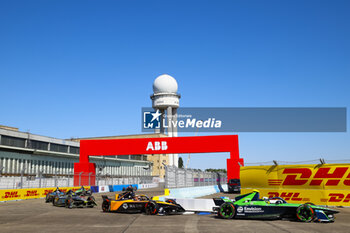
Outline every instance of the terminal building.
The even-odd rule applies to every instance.
[[[69,176],[73,175],[74,171],[73,167],[75,163],[79,161],[79,141],[83,139],[60,139],[23,132],[19,131],[17,127],[0,126],[0,176],[20,176],[21,174],[27,176],[37,176],[42,175],[43,177],[60,176]],[[158,165],[154,171],[154,165],[152,161],[158,161],[157,156],[153,157],[151,155],[149,161],[147,155],[125,155],[123,156],[114,156],[98,157],[90,156],[92,162],[96,164],[96,174],[103,176],[119,177],[126,176],[160,176]],[[161,135],[153,134],[149,135],[139,135],[121,136],[98,138],[88,138],[91,139],[122,138],[151,137],[161,137]]]

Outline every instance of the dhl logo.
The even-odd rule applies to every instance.
[[[345,195],[344,193],[329,193],[329,197],[328,202],[346,202],[346,203],[350,202],[350,194]]]
[[[304,198],[300,196],[300,192],[280,192],[282,193],[276,192],[269,192],[268,194],[269,198],[276,197],[280,197],[287,201],[291,200],[292,201],[302,201],[306,202],[310,201],[310,198]]]
[[[305,198],[300,196],[300,192],[280,192],[282,193],[276,192],[268,192],[268,194],[269,198],[276,197],[280,197],[287,201],[294,201],[309,202],[310,200],[310,198]],[[319,199],[321,203],[322,202],[338,202],[349,203],[350,201],[350,192],[349,194],[339,193],[329,193],[327,198],[323,198]]]
[[[280,197],[287,201],[292,201],[309,202],[310,200],[310,198],[300,196],[300,193],[298,192],[280,192],[282,193],[276,192],[269,192],[266,194],[270,197],[268,198],[276,197]],[[332,203],[337,202],[349,203],[350,201],[350,192],[349,194],[339,193],[329,193],[327,198],[323,198],[319,199],[321,203],[322,202],[329,202],[327,203],[334,202]]]
[[[27,191],[27,192],[24,196],[26,197],[39,196],[39,194],[37,190],[31,190]]]
[[[20,197],[20,194],[19,196],[18,191],[14,191],[10,192],[5,192],[5,195],[1,197],[4,199],[15,198]]]
[[[268,179],[268,185],[273,186],[286,185],[304,185],[309,182],[309,186],[319,186],[323,183],[326,186],[336,186],[340,183],[341,179],[345,177],[342,183],[347,186],[350,186],[350,172],[347,173],[349,167],[336,167],[331,171],[331,167],[325,167],[318,169],[314,176],[312,176],[312,169],[308,168],[285,168],[282,173],[287,175],[284,180],[282,179]]]

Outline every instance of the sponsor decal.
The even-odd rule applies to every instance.
[[[20,194],[19,196],[18,191],[9,191],[4,193],[6,194],[5,195],[1,197],[4,199],[7,199],[20,197]]]
[[[125,209],[129,208],[128,207],[128,204],[126,203],[125,203],[121,206]]]
[[[262,213],[265,211],[260,207],[244,207],[243,209],[245,213]]]
[[[349,203],[350,199],[350,194],[347,194],[347,195],[343,193],[329,193],[329,197],[328,202],[342,202]]]
[[[37,190],[28,190],[24,196],[27,197],[32,197],[39,196],[39,194]]]
[[[316,173],[312,176],[312,169],[308,168],[284,168],[283,173],[287,176],[283,179],[268,179],[268,185],[271,186],[293,186],[291,185],[298,186],[307,184],[310,186],[322,186],[320,185],[329,186],[336,186],[340,184],[343,184],[350,187],[350,174],[349,167],[323,167],[318,169]],[[344,178],[343,182],[340,181]]]
[[[243,212],[243,206],[242,208],[241,206],[237,208],[237,212],[239,213]]]
[[[155,151],[163,150],[163,151],[168,149],[167,142],[165,141],[160,141],[162,142],[156,141],[155,140],[154,145],[152,142],[148,142],[146,149],[146,151],[150,150]]]
[[[45,189],[43,193],[44,197],[45,196],[48,194],[53,192],[53,190],[49,189]]]
[[[268,194],[269,198],[276,197],[280,197],[287,201],[291,200],[292,201],[311,201],[309,200],[311,199],[307,198],[300,197],[300,192],[280,192],[282,193],[276,192],[268,192]]]
[[[131,204],[129,203],[128,207],[131,208],[136,208],[134,209],[138,208],[142,208],[143,206],[143,204]]]

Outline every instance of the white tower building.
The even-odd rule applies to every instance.
[[[152,106],[155,110],[159,110],[161,112],[160,121],[161,124],[159,129],[156,130],[157,133],[165,133],[164,121],[165,111],[167,118],[167,127],[168,125],[167,132],[169,137],[177,137],[177,127],[175,123],[177,120],[177,109],[179,106],[179,100],[181,96],[177,93],[178,87],[177,81],[171,76],[166,74],[158,76],[155,80],[153,84],[153,95],[151,95],[152,102]],[[178,167],[178,154],[169,154],[169,165]],[[172,120],[174,123],[171,123]]]

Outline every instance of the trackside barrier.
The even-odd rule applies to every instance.
[[[126,188],[130,186],[130,184],[127,184],[123,185],[118,185],[100,186],[91,186],[91,190],[96,193],[99,192],[111,192],[122,191],[124,187],[125,188]],[[131,184],[132,186],[133,187],[137,189],[137,190],[141,189],[154,188],[159,186],[159,184],[155,183],[151,183],[149,184]]]
[[[99,191],[99,186],[91,186],[91,189],[92,193],[98,193]]]
[[[0,202],[6,201],[17,200],[33,199],[38,198],[45,198],[48,193],[53,191],[56,190],[56,186],[55,188],[42,188],[20,189],[8,189],[0,190]],[[111,192],[122,191],[124,187],[125,188],[129,187],[130,185],[126,184],[128,185],[120,185],[98,186],[83,186],[87,189],[92,189],[90,190],[94,193],[102,192],[101,193],[107,192]],[[134,188],[139,189],[151,188],[158,187],[158,184],[152,183],[150,184],[131,184]],[[75,191],[81,188],[82,187],[58,187],[61,191],[65,192],[71,189]]]
[[[159,187],[159,183],[152,183],[148,184],[140,184],[138,185],[138,189],[143,189],[154,188]]]
[[[122,188],[126,188],[131,185],[110,185],[109,188],[110,192],[122,191],[124,189]],[[132,186],[133,187],[137,189],[139,189],[139,185],[137,184],[131,184]]]
[[[196,211],[211,212],[213,211],[213,207],[215,207],[216,206],[213,200],[214,199],[180,199],[176,198],[176,202],[182,206],[186,211]]]
[[[244,194],[250,192],[254,189],[258,189],[261,196],[269,197],[278,196],[283,198],[287,201],[293,203],[300,203],[311,202],[320,205],[343,206],[350,206],[350,164],[306,164],[302,165],[284,165],[262,166],[249,166],[241,167],[241,193]]]
[[[109,187],[110,186],[99,186],[99,191],[97,192],[101,193],[110,192]]]
[[[163,195],[154,197],[153,199],[158,200],[164,200],[167,198],[183,199],[200,197],[202,196],[211,195],[211,194],[220,192],[220,188],[216,185],[214,186],[201,186],[184,188],[170,189],[168,189],[168,195]],[[166,188],[165,193],[167,190]],[[223,187],[224,189],[224,184]]]
[[[34,188],[32,189],[14,189],[0,190],[0,201],[22,200],[29,199],[33,199],[46,197],[46,195],[50,192],[54,191],[57,188]],[[75,191],[81,188],[82,187],[60,187],[60,191],[61,190],[65,192],[71,189]],[[87,189],[90,189],[90,186],[83,186]]]

